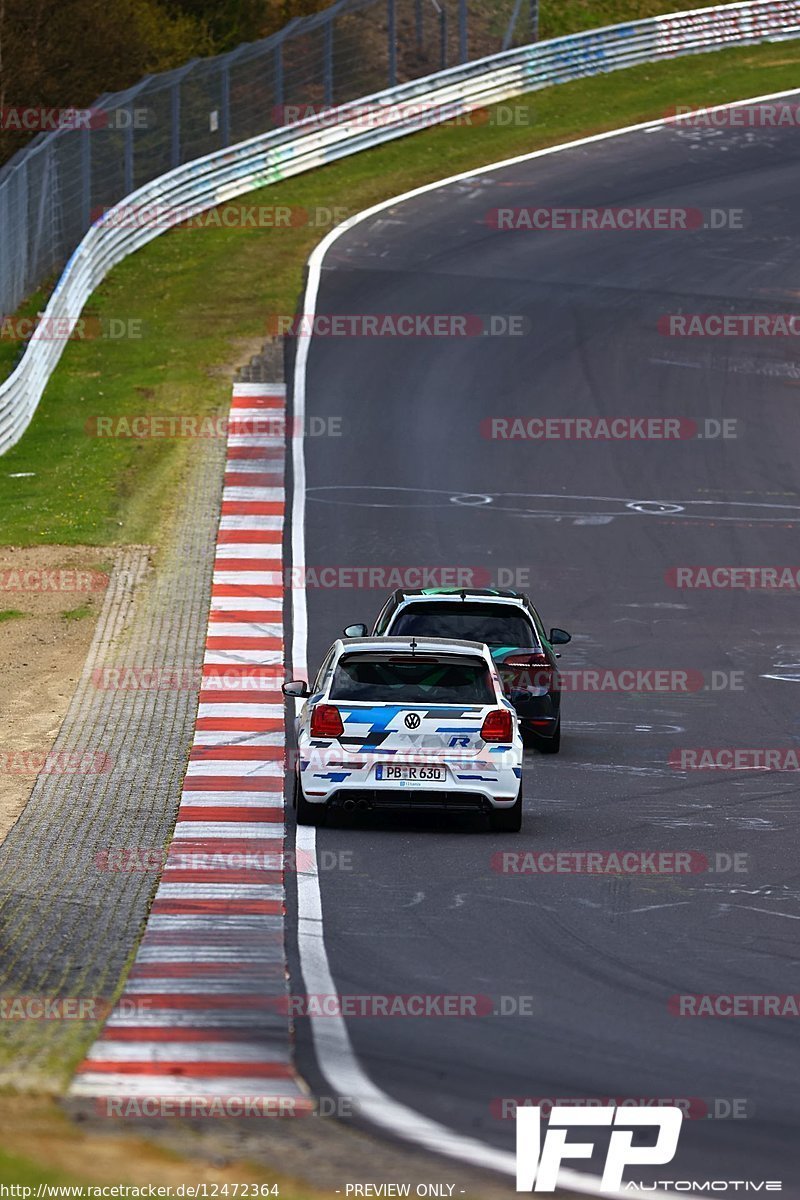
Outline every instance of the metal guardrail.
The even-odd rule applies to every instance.
[[[559,38],[475,61],[387,90],[202,157],[158,177],[125,198],[92,226],[68,261],[22,359],[10,377],[0,385],[0,454],[18,442],[30,421],[87,299],[113,266],[171,226],[243,194],[408,133],[545,86],[642,63],[737,45],[800,37],[800,0],[744,0],[734,4],[676,13]],[[50,335],[56,321],[61,323],[59,338]],[[148,210],[157,215],[149,221],[144,218]]]

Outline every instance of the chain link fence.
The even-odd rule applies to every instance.
[[[39,135],[0,170],[0,313],[12,314],[21,302],[60,270],[96,217],[143,184],[187,162],[328,108],[532,40],[531,0],[339,0],[331,8],[307,18],[298,18],[274,36],[210,59],[192,61],[179,69],[146,78],[126,92],[104,95],[88,110],[60,114],[60,128]]]

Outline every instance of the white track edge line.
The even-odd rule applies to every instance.
[[[373,1083],[360,1066],[342,1017],[319,1019],[310,1016],[312,1037],[319,1070],[334,1090],[357,1101],[358,1110],[369,1122],[427,1150],[487,1169],[515,1175],[515,1156],[452,1130],[393,1100]],[[332,229],[310,254],[303,310],[304,318],[315,316],[323,260],[330,246],[346,231],[372,216],[405,201],[486,172],[627,134],[687,122],[694,113],[708,113],[796,95],[795,88],[698,109],[690,113],[643,122],[569,141],[477,167],[419,187],[365,209]],[[302,975],[310,994],[336,994],[324,941],[324,930],[314,827],[297,826],[297,845],[309,853],[310,870],[298,874],[298,946]],[[292,569],[305,569],[305,475],[304,436],[293,439],[293,489],[291,515]],[[294,588],[292,598],[292,674],[306,674],[308,620],[305,588]],[[306,409],[306,370],[312,332],[300,333],[295,361],[292,415],[302,430]],[[565,1169],[559,1173],[559,1186],[583,1194],[630,1197],[632,1189],[615,1192],[602,1191],[596,1176]],[[663,1191],[664,1198],[676,1195]]]

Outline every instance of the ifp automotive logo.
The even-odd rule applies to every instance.
[[[600,1188],[605,1191],[616,1191],[621,1187],[623,1172],[627,1166],[662,1165],[672,1162],[676,1152],[683,1116],[681,1107],[669,1106],[646,1110],[612,1106],[588,1109],[562,1105],[552,1107],[543,1144],[541,1134],[541,1108],[520,1106],[516,1113],[517,1192],[554,1192],[563,1159],[590,1159],[594,1151],[594,1141],[567,1142],[568,1129],[574,1126],[612,1126]],[[655,1126],[659,1132],[653,1145],[633,1147],[634,1132],[645,1126]]]

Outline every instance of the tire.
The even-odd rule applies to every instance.
[[[512,807],[507,809],[494,809],[490,815],[490,825],[492,830],[496,832],[520,832],[522,825],[523,803],[523,793],[521,782],[520,787],[515,801]]]
[[[294,780],[293,805],[296,811],[297,824],[305,826],[321,826],[325,824],[327,819],[327,806],[310,804],[304,797],[297,773]]]
[[[525,744],[535,749],[543,754],[556,754],[560,752],[561,734],[561,723],[559,718],[554,734],[549,737],[545,737],[536,733],[526,731],[524,738]]]

